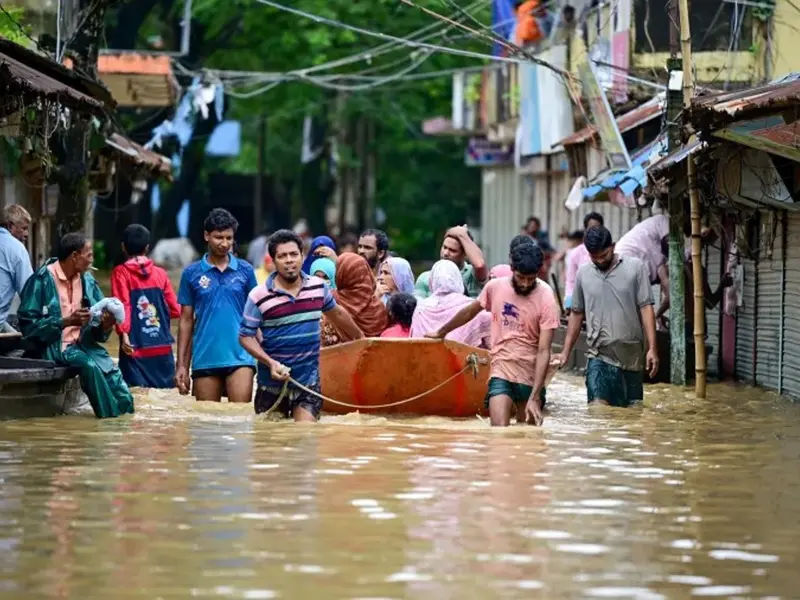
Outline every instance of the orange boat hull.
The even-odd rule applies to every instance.
[[[353,405],[358,408],[346,407],[326,401],[322,409],[327,413],[344,414],[356,411],[377,414],[398,414],[451,417],[473,417],[477,414],[485,415],[484,403],[489,377],[489,352],[456,342],[419,339],[387,339],[371,338],[322,349],[320,361],[322,393],[327,397]],[[456,374],[464,367],[470,354],[477,354],[479,360],[477,378],[469,370],[459,375],[447,384],[417,400],[392,407],[375,406],[394,403],[429,391]]]

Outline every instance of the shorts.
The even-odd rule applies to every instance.
[[[275,410],[281,413],[284,418],[291,418],[296,407],[301,407],[318,419],[322,409],[323,402],[321,398],[299,389],[295,388],[290,384],[280,404]],[[256,414],[267,412],[279,399],[283,387],[259,386],[255,395],[254,406]],[[318,392],[318,386],[308,386],[312,389]]]
[[[484,407],[488,409],[492,397],[501,395],[505,395],[509,396],[514,404],[525,403],[529,400],[532,392],[532,386],[511,382],[501,378],[495,377],[491,377],[488,384],[488,390],[485,398]],[[540,398],[542,402],[542,408],[544,408],[546,401],[546,389],[543,388],[540,393]]]
[[[192,379],[195,379],[208,377],[212,377],[220,379],[225,379],[238,370],[242,368],[250,368],[255,374],[255,367],[248,365],[238,365],[234,366],[222,367],[203,369],[196,369],[192,370],[191,375]]]
[[[644,373],[640,371],[632,371],[623,369],[605,362],[597,358],[590,358],[587,363],[585,375],[588,402],[600,399],[607,401],[610,405],[618,407],[626,407],[643,400],[643,387]]]

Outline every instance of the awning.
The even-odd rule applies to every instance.
[[[652,163],[648,169],[648,174],[653,178],[657,178],[660,173],[673,167],[682,162],[691,154],[693,154],[705,147],[705,143],[696,140],[691,143],[680,148],[667,155],[660,158]]]
[[[632,196],[637,189],[646,185],[647,181],[647,168],[652,157],[664,151],[666,147],[666,137],[662,136],[633,155],[631,159],[632,169],[625,171],[617,171],[607,174],[598,176],[595,180],[600,182],[583,189],[583,196],[585,200],[593,199],[600,194],[614,190],[618,190],[624,198]]]
[[[778,113],[787,109],[794,110],[800,101],[800,80],[793,75],[759,87],[694,97],[692,101],[691,121],[699,129],[715,129],[740,120]]]
[[[25,96],[46,98],[67,107],[99,116],[103,115],[104,107],[114,108],[114,100],[103,87],[72,72],[48,58],[4,39],[0,38],[0,92],[6,96]]]
[[[131,164],[135,167],[148,171],[151,175],[163,177],[171,181],[172,175],[172,168],[171,161],[165,157],[157,153],[147,149],[135,142],[117,133],[113,133],[110,137],[106,139],[106,145],[118,154],[121,159]]]
[[[800,120],[786,124],[781,116],[773,116],[754,120],[737,122],[720,130],[713,132],[712,136],[728,141],[783,157],[796,162],[800,162],[800,148],[797,141],[800,135]]]

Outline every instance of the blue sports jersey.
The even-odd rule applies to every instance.
[[[182,274],[178,297],[178,301],[181,305],[194,307],[195,321],[192,349],[192,370],[242,366],[255,366],[256,362],[241,346],[238,339],[243,310],[250,290],[258,285],[251,265],[230,255],[230,262],[223,272],[208,262],[206,253],[203,258],[187,267]]]

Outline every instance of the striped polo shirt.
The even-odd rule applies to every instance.
[[[276,273],[272,273],[264,284],[256,287],[249,293],[244,309],[239,334],[245,337],[255,337],[260,327],[262,334],[262,348],[268,355],[291,369],[291,375],[296,381],[310,387],[319,385],[320,319],[323,313],[331,310],[337,306],[328,286],[321,278],[301,274],[302,286],[296,297],[274,286]],[[276,387],[283,384],[272,380],[269,367],[258,363],[258,381],[260,386]]]

